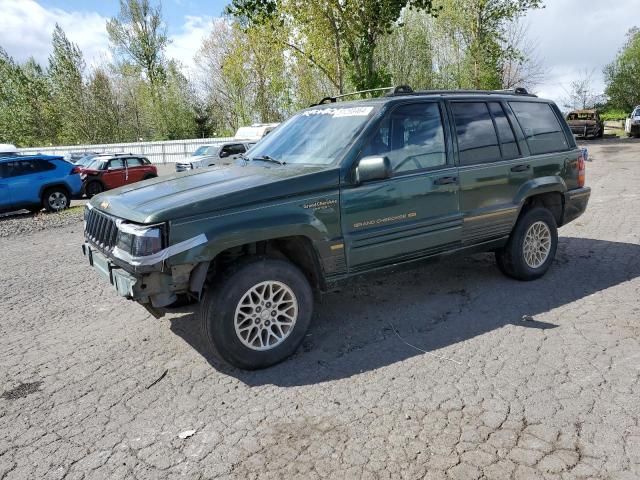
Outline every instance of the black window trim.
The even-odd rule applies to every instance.
[[[487,105],[489,112],[494,122],[494,126],[497,136],[500,147],[501,153],[501,159],[506,161],[519,159],[523,157],[522,149],[517,137],[516,130],[510,119],[506,109],[505,108],[504,102],[496,100],[488,100]],[[490,103],[497,103],[500,107],[509,126],[513,135],[513,140],[516,146],[518,151],[518,155],[510,159],[506,159],[502,147],[503,142],[502,141],[499,129],[497,128],[497,124],[495,120],[495,116],[491,109],[488,105]]]
[[[395,103],[385,110],[378,120],[371,125],[371,129],[366,133],[366,137],[359,147],[355,162],[353,162],[353,169],[357,164],[357,162],[363,158],[362,153],[365,147],[371,139],[377,132],[383,122],[397,109],[404,106],[431,103],[437,104],[439,110],[444,139],[445,155],[445,164],[437,166],[411,170],[403,172],[394,172],[390,178],[367,183],[374,183],[380,181],[386,181],[411,176],[420,175],[426,173],[445,171],[456,167],[455,160],[451,161],[449,137],[446,107],[440,99],[414,99]]]

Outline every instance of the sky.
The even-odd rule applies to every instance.
[[[625,34],[632,27],[640,24],[640,18],[636,14],[640,0],[618,0],[611,2],[596,0],[545,0],[546,7],[529,13],[523,20],[528,26],[528,40],[536,46],[536,53],[542,60],[546,73],[544,80],[535,90],[539,96],[552,99],[561,104],[572,81],[586,72],[593,72],[593,84],[597,94],[604,91],[602,72],[605,65],[612,61],[625,40]],[[108,62],[112,58],[105,26],[106,20],[117,14],[119,6],[118,0],[0,0],[0,45],[19,62],[31,56],[44,65],[51,50],[51,33],[56,22],[60,24],[70,39],[79,45],[89,66]],[[228,0],[162,0],[162,7],[171,42],[167,52],[168,56],[179,60],[188,69],[194,66],[194,58],[214,19],[222,14]]]

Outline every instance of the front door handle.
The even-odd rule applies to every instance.
[[[510,170],[513,172],[522,172],[526,171],[530,169],[530,165],[526,164],[522,164],[514,166]]]
[[[435,180],[434,181],[434,185],[441,185],[452,184],[457,183],[457,177],[453,176],[450,176],[446,177],[441,177]]]

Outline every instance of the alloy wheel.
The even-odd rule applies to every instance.
[[[264,351],[272,349],[280,345],[289,337],[295,326],[298,315],[298,302],[292,289],[284,283],[276,281],[266,281],[257,284],[252,287],[243,295],[236,308],[234,319],[235,331],[238,338],[245,346],[253,350]]]

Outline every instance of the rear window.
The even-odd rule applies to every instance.
[[[497,102],[490,102],[488,105],[493,116],[498,134],[503,159],[508,160],[519,157],[520,153],[511,124],[507,117],[501,104]]]
[[[568,150],[568,143],[561,125],[553,110],[549,104],[536,102],[510,102],[509,104],[513,111],[524,133],[530,152],[534,155]]]
[[[483,102],[456,102],[451,105],[455,123],[458,143],[460,165],[471,165],[495,161],[501,159],[501,154],[497,136],[487,104]]]

